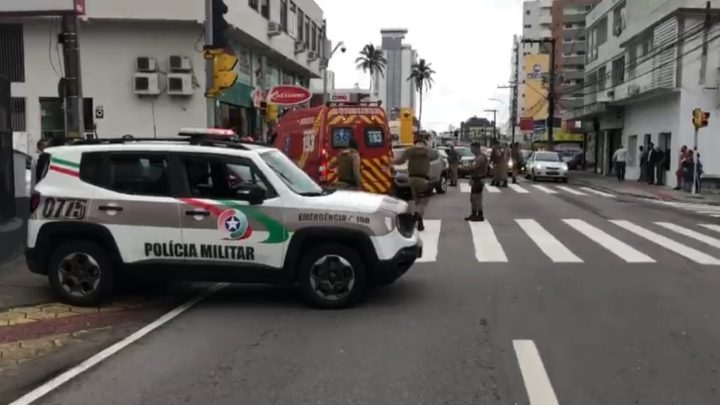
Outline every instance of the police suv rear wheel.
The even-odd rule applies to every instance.
[[[366,272],[364,263],[355,250],[343,245],[333,244],[331,245],[322,245],[312,250],[302,258],[300,267],[299,280],[304,296],[312,305],[326,309],[339,309],[351,306],[361,299],[366,289]]]
[[[71,305],[84,306],[92,306],[99,303],[111,294],[114,284],[114,276],[111,262],[104,249],[96,243],[85,241],[72,241],[61,244],[53,253],[48,265],[48,275],[51,286],[60,296],[61,300]]]
[[[448,188],[448,184],[447,175],[443,173],[441,176],[439,181],[435,188],[437,193],[440,194],[444,194],[446,193]]]

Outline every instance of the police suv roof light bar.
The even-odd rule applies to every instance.
[[[364,101],[352,102],[328,101],[326,104],[327,107],[332,107],[355,106],[373,106],[382,107],[382,100],[376,101]]]

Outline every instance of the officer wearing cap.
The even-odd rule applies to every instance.
[[[401,165],[407,162],[409,181],[412,193],[413,202],[412,207],[417,225],[419,232],[424,230],[423,218],[425,209],[428,204],[432,191],[429,174],[430,170],[430,163],[439,157],[438,152],[428,147],[426,139],[422,136],[416,136],[414,142],[414,146],[406,149],[394,159],[394,164]]]
[[[339,154],[337,163],[338,167],[338,188],[350,190],[360,190],[362,184],[360,170],[360,157],[357,142],[352,137],[349,141],[348,146]]]
[[[475,157],[470,170],[471,186],[470,200],[471,202],[471,215],[465,218],[465,220],[475,222],[480,222],[484,221],[483,204],[483,195],[482,195],[484,187],[483,179],[487,174],[489,168],[487,158],[483,152],[482,154],[481,145],[476,142],[471,145],[471,151]]]

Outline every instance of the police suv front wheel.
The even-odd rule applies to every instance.
[[[104,249],[96,243],[85,241],[71,241],[62,244],[54,251],[48,265],[48,275],[51,286],[60,296],[61,300],[71,305],[84,306],[96,305],[111,294],[114,284],[114,276],[111,262]]]
[[[366,289],[366,271],[364,262],[355,250],[347,246],[336,244],[322,245],[310,251],[302,258],[299,273],[299,282],[305,297],[312,305],[326,309],[337,309],[350,307],[363,297]]]
[[[440,194],[444,194],[447,192],[448,186],[448,181],[447,176],[446,174],[442,174],[438,183],[435,188],[437,193]]]

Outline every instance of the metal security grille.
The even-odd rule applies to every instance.
[[[0,24],[0,76],[5,76],[12,82],[25,82],[24,54],[23,29],[21,24]]]
[[[11,106],[10,105],[10,81],[6,78],[0,75],[0,225],[15,216],[14,193],[13,160],[13,140],[10,125]]]
[[[11,127],[13,131],[22,132],[26,131],[26,100],[23,98],[11,98],[11,113],[10,117],[11,123]]]

